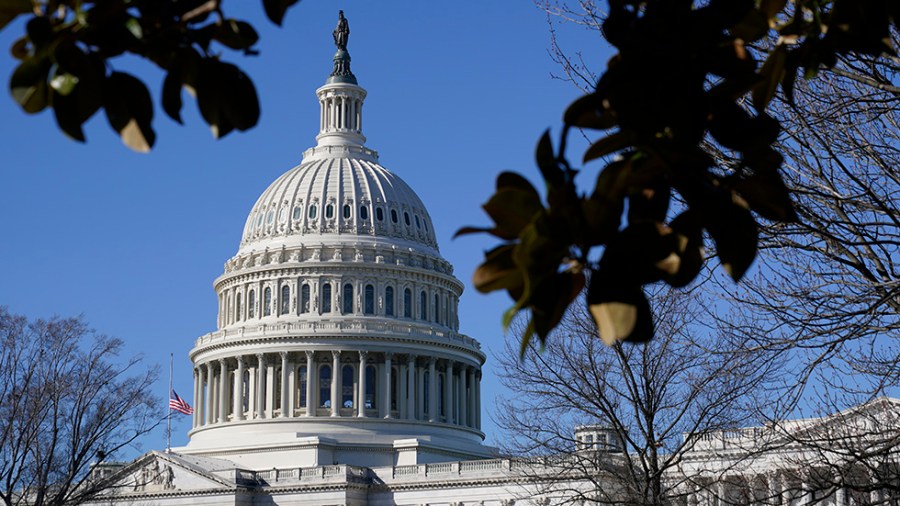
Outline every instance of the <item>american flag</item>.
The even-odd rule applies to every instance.
[[[171,395],[169,403],[169,408],[174,411],[187,415],[191,415],[194,411],[192,407],[177,394],[174,390],[171,390]]]

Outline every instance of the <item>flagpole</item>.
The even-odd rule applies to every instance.
[[[171,402],[166,403],[168,407],[167,424],[167,438],[166,453],[170,453],[171,419]],[[169,392],[167,396],[170,400],[171,399],[173,387],[173,361],[174,363],[173,353],[170,353],[170,364],[169,387]]]

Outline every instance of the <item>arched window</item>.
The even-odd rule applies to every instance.
[[[394,224],[398,223],[398,216],[396,210],[392,209],[391,210],[391,220]]]
[[[311,205],[309,209],[308,216],[309,219],[315,219],[317,214],[317,208],[315,205]]]
[[[445,416],[444,396],[439,394],[437,397],[438,405],[438,412],[439,416]],[[438,393],[444,392],[445,388],[445,376],[442,374],[438,374]]]
[[[426,416],[429,412],[429,403],[430,399],[429,392],[430,390],[429,385],[430,381],[430,377],[429,371],[425,371],[423,377],[423,411]]]
[[[351,216],[351,206],[346,204],[343,207],[342,214],[344,219],[349,219]]]
[[[359,210],[359,216],[361,220],[368,220],[368,208],[365,206],[361,206]]]
[[[404,221],[406,226],[410,226],[411,224],[410,217],[408,212],[404,212]]]
[[[298,384],[298,407],[305,408],[307,405],[307,370],[306,366],[300,366],[297,371],[297,375],[299,379]]]
[[[295,206],[293,210],[292,217],[292,219],[296,221],[300,219],[302,214],[302,210],[301,206]]]
[[[366,366],[365,379],[365,403],[364,405],[366,409],[373,409],[377,408],[376,401],[376,389],[377,385],[376,378],[376,369],[373,365]]]
[[[427,312],[428,314],[427,307],[428,303],[426,291],[422,291],[420,294],[420,312],[421,310],[420,319],[423,320],[428,320]]]
[[[236,303],[235,320],[239,322],[242,318],[242,294],[238,293],[236,297]]]
[[[249,291],[248,311],[249,315],[247,316],[250,318],[255,318],[256,298],[254,289]]]
[[[281,289],[280,314],[285,315],[289,313],[290,309],[290,289],[288,285],[283,285]]]
[[[421,228],[419,216],[417,215],[415,215],[414,219],[415,217],[416,229]]]
[[[388,316],[394,316],[394,290],[392,286],[385,287],[385,314]]]
[[[364,314],[370,315],[374,314],[374,285],[369,284],[364,287]]]
[[[404,291],[404,297],[403,301],[404,309],[403,308],[404,314],[402,315],[406,318],[412,318],[412,304],[411,291],[408,287]]]
[[[383,209],[379,207],[375,210],[377,222],[378,221],[383,221],[384,219]]]
[[[392,367],[391,370],[391,378],[390,382],[391,394],[391,403],[390,410],[398,410],[398,398],[399,392],[398,377],[398,373],[397,369]]]
[[[330,283],[325,283],[322,288],[322,313],[330,313],[332,310],[332,289]]]
[[[266,222],[267,224],[271,224],[273,222],[274,218],[274,210],[270,210],[267,214],[266,218]]]
[[[267,316],[271,315],[271,288],[267,286],[264,290],[263,312],[263,316]]]
[[[300,312],[305,313],[309,312],[310,294],[310,288],[309,284],[304,284],[301,286],[300,305]]]
[[[440,302],[439,295],[435,293],[434,298],[434,322],[440,324]]]
[[[352,365],[345,365],[342,369],[341,383],[342,397],[341,396],[342,402],[341,406],[344,408],[354,408],[354,369]]]
[[[334,207],[332,204],[328,204],[325,209],[325,217],[326,219],[330,219],[334,217]]]
[[[319,406],[325,408],[331,408],[331,389],[332,373],[330,365],[322,365],[319,374]]]
[[[346,283],[343,287],[342,314],[353,314],[353,285],[350,283]]]

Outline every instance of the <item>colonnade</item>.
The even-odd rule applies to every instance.
[[[194,370],[194,403],[193,427],[244,420],[301,417],[366,417],[395,418],[451,424],[481,429],[480,367],[452,359],[408,354],[378,353],[361,350],[335,350],[317,351],[307,350],[298,352],[260,353],[213,360],[196,364]]]
[[[361,133],[362,129],[362,108],[363,102],[362,98],[340,95],[336,95],[324,98],[320,98],[320,116],[321,120],[320,127],[321,132],[349,131],[357,133]]]
[[[724,506],[736,504],[798,506],[815,504],[841,506],[863,504],[879,504],[885,501],[889,495],[879,490],[859,492],[840,487],[817,485],[811,475],[811,468],[806,469],[781,469],[746,475],[727,475],[696,487],[688,492],[686,499],[687,506]],[[832,479],[824,482],[832,484]]]

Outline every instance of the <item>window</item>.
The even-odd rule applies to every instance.
[[[267,214],[266,219],[266,224],[270,224],[273,222],[274,218],[274,210],[270,210]]]
[[[420,220],[418,216],[419,215],[415,215],[415,220],[416,228],[421,228],[420,221]]]
[[[249,312],[248,318],[254,318],[255,316],[256,299],[254,290],[250,290],[249,293],[248,310],[248,314]]]
[[[394,316],[394,291],[393,287],[389,286],[385,288],[385,314],[388,316]]]
[[[359,210],[359,216],[361,220],[368,220],[368,208],[365,206],[361,206]]]
[[[375,212],[377,221],[383,221],[384,219],[383,211],[382,208],[376,208]]]
[[[295,206],[293,210],[292,217],[293,220],[298,220],[300,219],[302,214],[302,210],[301,206]]]
[[[236,306],[235,319],[239,322],[242,318],[242,294],[238,293],[236,299]]]
[[[315,205],[311,205],[309,209],[308,216],[309,219],[315,219],[317,215],[317,208]]]
[[[353,285],[347,282],[343,287],[342,314],[353,314]]]
[[[422,320],[428,320],[427,313],[427,306],[428,302],[426,292],[422,291],[420,294],[420,313],[421,311],[420,318]]]
[[[407,227],[411,225],[410,217],[408,212],[404,212],[404,221]]]
[[[391,221],[396,224],[397,222],[398,224],[398,216],[396,210],[392,209],[391,212]]]
[[[328,204],[325,209],[325,217],[326,219],[330,219],[334,217],[334,207],[332,204]]]
[[[310,292],[310,287],[308,284],[304,284],[301,286],[300,305],[300,313],[305,313],[309,312]]]
[[[263,316],[267,316],[271,315],[271,288],[267,287],[264,290],[263,312]]]
[[[330,283],[325,283],[322,288],[322,313],[330,313],[332,309],[331,307],[332,303],[332,289]]]
[[[365,376],[365,403],[364,405],[366,409],[376,409],[376,389],[377,385],[376,378],[376,368],[370,365],[366,367]]]
[[[403,301],[404,309],[404,318],[412,318],[412,308],[411,291],[408,287],[404,291],[404,297]]]
[[[374,286],[370,284],[365,286],[364,293],[364,314],[370,315],[374,314]]]
[[[263,214],[261,211],[258,215],[257,222],[256,226],[258,227],[262,225],[263,219]]]
[[[351,209],[350,205],[344,204],[342,214],[344,219],[349,219],[351,216]]]
[[[428,231],[428,227],[427,222],[423,217],[423,227],[426,232]]]
[[[299,378],[298,407],[305,408],[307,405],[307,399],[306,395],[307,391],[307,370],[306,366],[301,366],[298,370],[297,374]]]
[[[331,383],[332,379],[331,368],[329,365],[324,365],[320,367],[319,388],[320,389],[319,396],[319,406],[325,408],[331,408]]]
[[[278,221],[281,222],[285,221],[286,216],[287,212],[287,207],[282,207],[279,212]]]
[[[440,302],[439,295],[435,293],[434,298],[434,319],[435,323],[441,323],[440,320]]]
[[[342,369],[341,383],[342,397],[342,407],[347,408],[354,408],[354,368],[350,365],[345,365]]]
[[[290,289],[288,285],[283,285],[281,289],[280,312],[281,315],[285,315],[289,313],[290,309]]]

